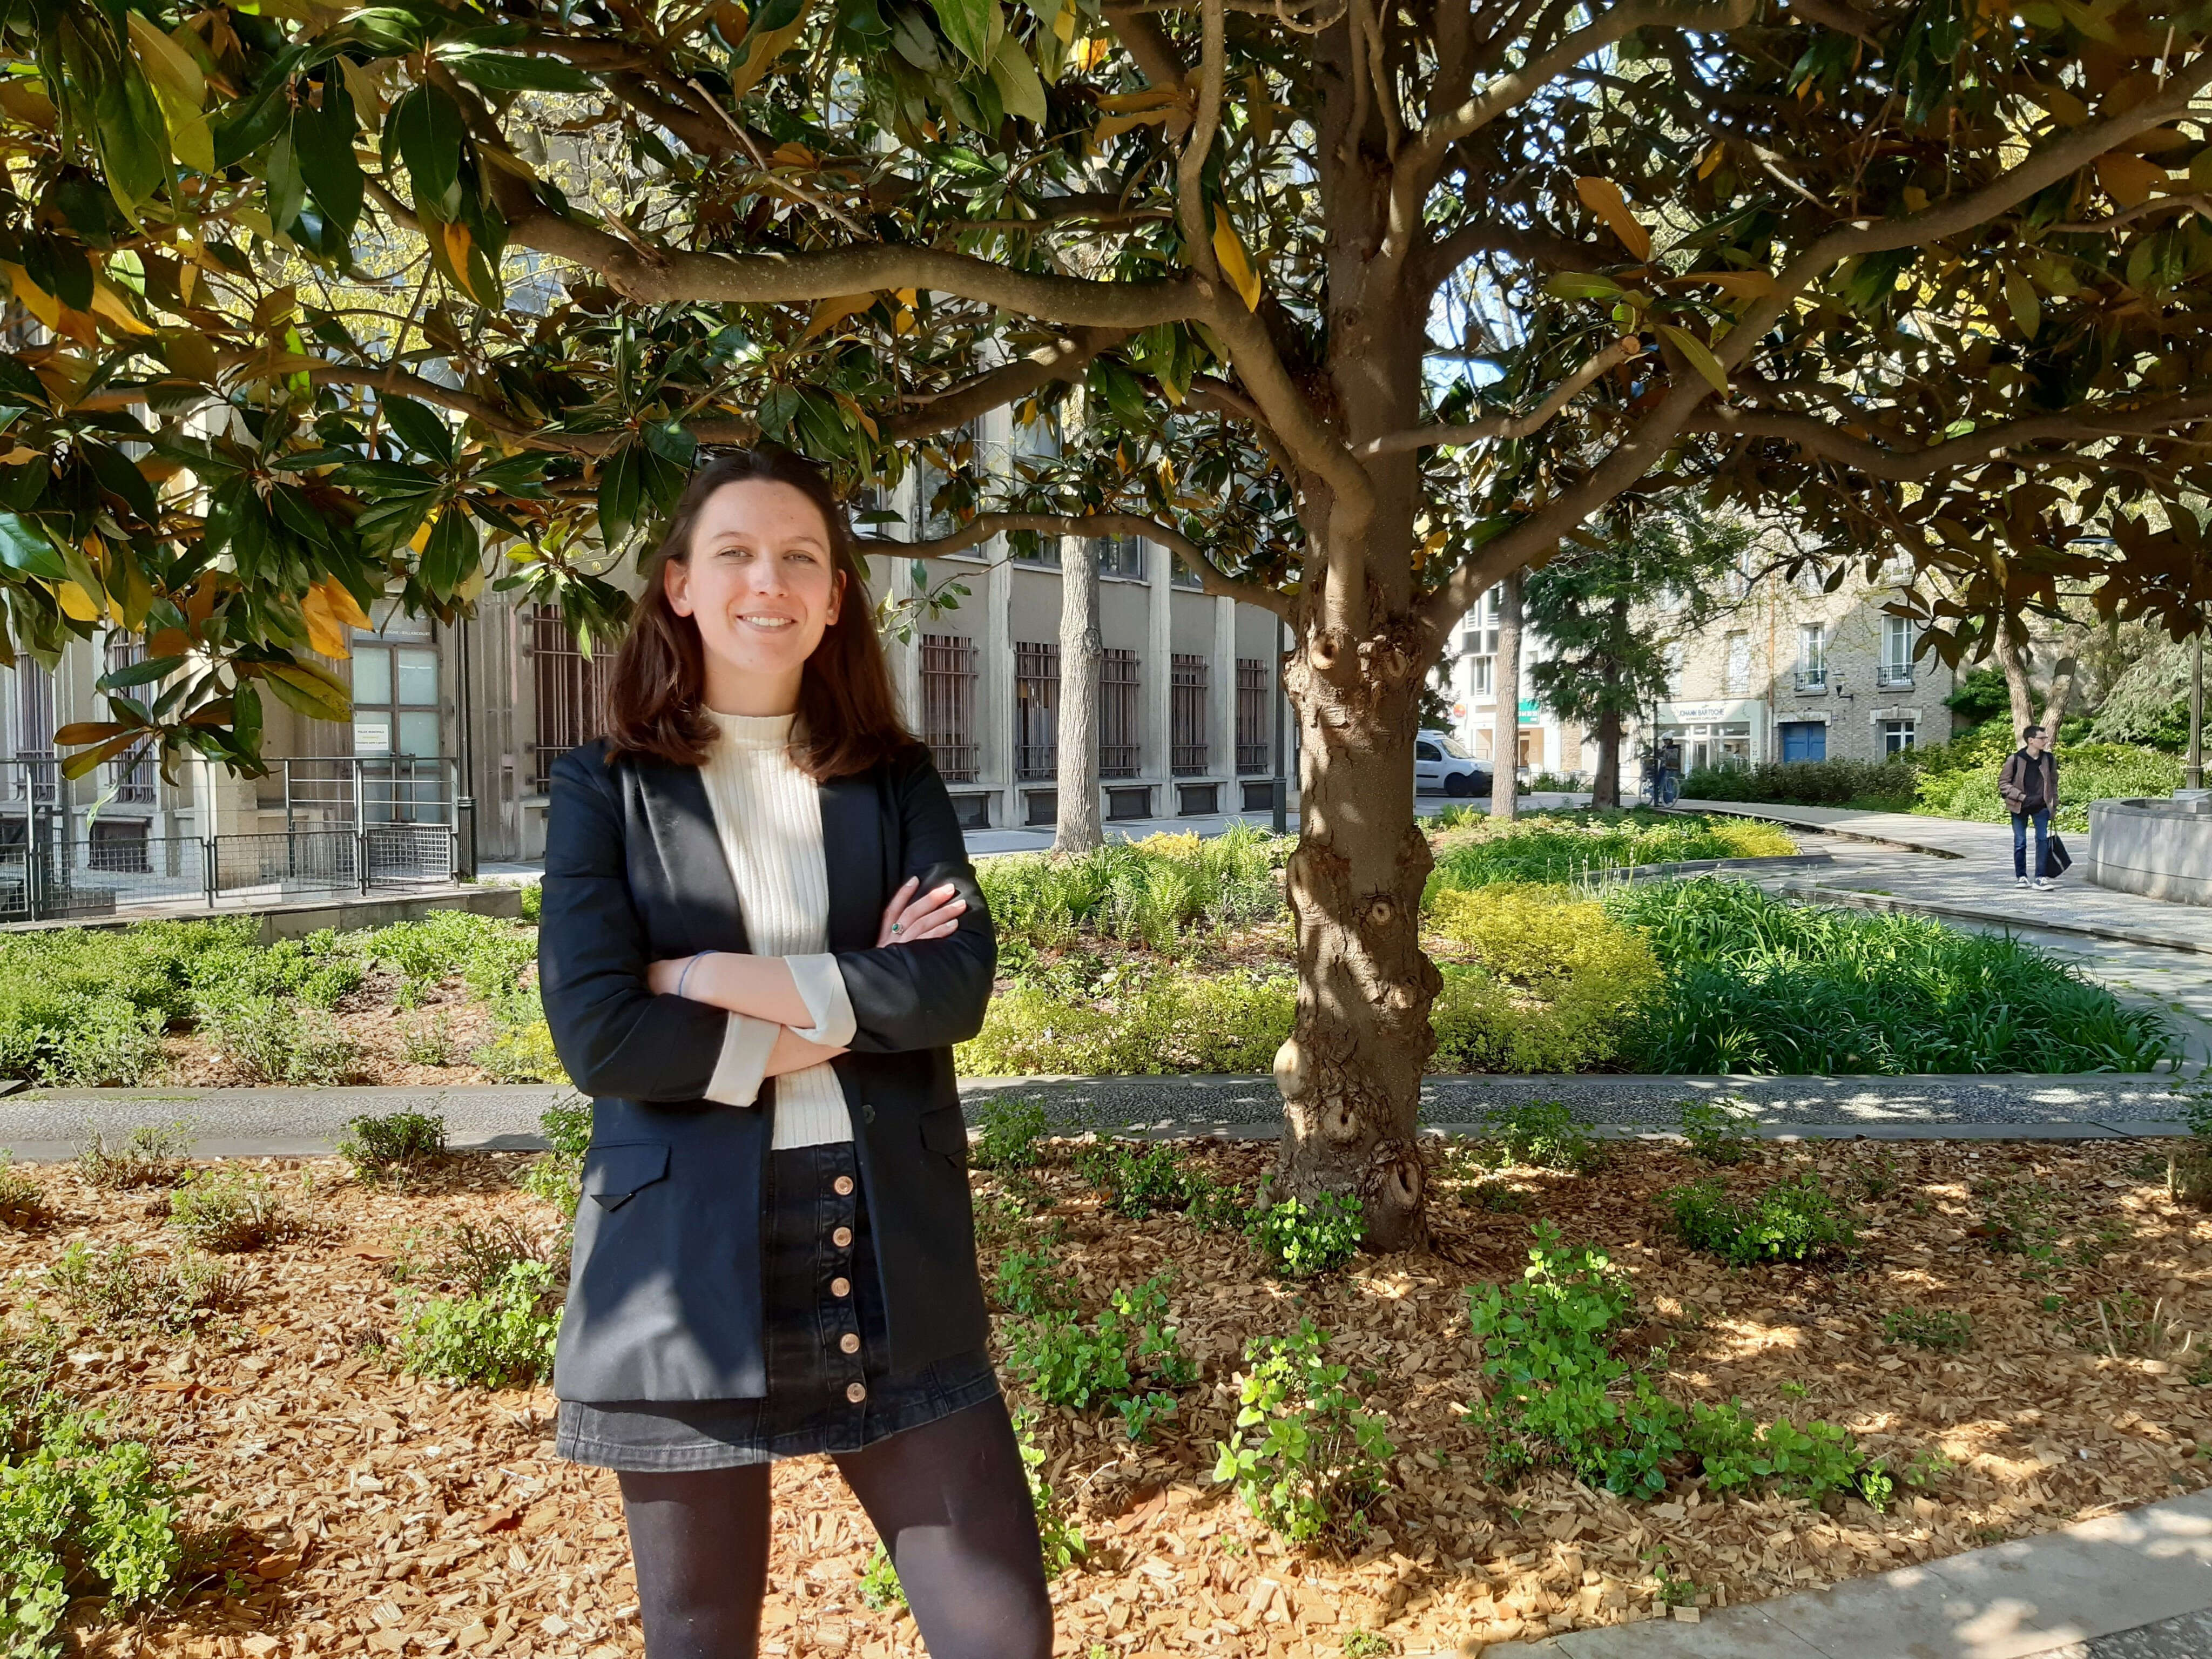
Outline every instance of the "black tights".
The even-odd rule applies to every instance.
[[[1049,1659],[1054,1642],[1052,1611],[1042,1571],[1038,1530],[1015,1437],[1002,1399],[996,1396],[833,1460],[885,1543],[931,1659]],[[757,1464],[721,1469],[619,1474],[635,1571],[647,1659],[754,1659],[766,1582],[770,1528],[769,1465]]]

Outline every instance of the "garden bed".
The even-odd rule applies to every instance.
[[[1093,1322],[1111,1292],[1165,1273],[1167,1317],[1195,1374],[1139,1444],[1109,1411],[1043,1406],[1018,1381],[1059,1520],[1080,1532],[1088,1555],[1054,1582],[1064,1652],[1261,1656],[1419,1653],[1763,1598],[2053,1528],[2204,1484],[2212,1403],[2185,1332],[2212,1324],[2212,1224],[2166,1198],[2162,1159],[2141,1144],[1758,1147],[1719,1173],[1673,1146],[1647,1146],[1593,1172],[1477,1168],[1462,1145],[1439,1166],[1432,1251],[1369,1258],[1302,1282],[1272,1276],[1243,1232],[1164,1211],[1129,1219],[1059,1142],[1037,1168],[975,1176],[992,1273],[1018,1248],[1038,1274],[1068,1277],[1073,1321]],[[46,1275],[72,1243],[171,1253],[160,1187],[97,1191],[66,1166],[29,1172],[52,1213],[26,1231],[0,1224],[0,1280],[18,1333],[38,1314],[60,1321],[60,1387],[200,1483],[184,1513],[217,1547],[198,1593],[108,1627],[82,1601],[69,1622],[92,1654],[633,1654],[640,1648],[613,1477],[553,1462],[547,1390],[454,1388],[398,1375],[401,1316],[440,1231],[511,1222],[535,1246],[558,1241],[559,1212],[517,1189],[526,1157],[456,1158],[406,1188],[360,1185],[337,1160],[261,1163],[286,1211],[275,1243],[230,1257],[232,1303],[177,1331],[89,1320],[62,1304]],[[1843,1487],[1809,1500],[1757,1480],[1721,1492],[1717,1463],[1662,1458],[1658,1492],[1623,1497],[1547,1462],[1492,1475],[1489,1459],[1510,1437],[1466,1420],[1489,1389],[1473,1346],[1468,1289],[1518,1280],[1538,1222],[1607,1252],[1631,1291],[1612,1347],[1675,1407],[1741,1401],[1748,1422],[1837,1425],[1859,1462],[1929,1476],[1875,1510]],[[1247,1342],[1290,1333],[1310,1318],[1394,1446],[1363,1537],[1290,1547],[1209,1476],[1235,1417]],[[914,1652],[912,1624],[862,1595],[874,1539],[825,1461],[781,1465],[766,1652]],[[1856,1241],[1807,1265],[1731,1266],[1675,1236],[1659,1194],[1705,1178],[1742,1197],[1811,1172],[1835,1199]],[[1177,1201],[1167,1187],[1249,1195],[1272,1149],[1199,1142],[1157,1160],[1121,1202]],[[1583,1155],[1553,1132],[1522,1143],[1523,1157],[1571,1164]],[[1022,1316],[1000,1316],[1000,1364],[1030,1341]]]

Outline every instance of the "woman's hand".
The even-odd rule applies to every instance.
[[[925,894],[917,894],[918,878],[910,878],[894,893],[879,926],[878,947],[945,937],[956,930],[959,916],[965,911],[965,901],[957,896],[957,887],[950,881]]]

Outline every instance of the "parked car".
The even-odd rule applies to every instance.
[[[1492,789],[1492,768],[1474,758],[1451,735],[1437,730],[1422,730],[1417,733],[1415,763],[1416,793],[1440,791],[1452,797],[1488,797]]]

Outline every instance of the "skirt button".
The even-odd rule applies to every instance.
[[[846,1389],[846,1396],[850,1402],[857,1404],[865,1400],[866,1393],[865,1385],[858,1382],[848,1383]]]
[[[850,1195],[854,1188],[854,1182],[851,1176],[840,1175],[833,1181],[833,1190],[839,1195]]]
[[[850,1295],[851,1285],[849,1279],[842,1276],[838,1276],[831,1281],[830,1289],[834,1297],[842,1298]]]
[[[831,1237],[834,1246],[841,1249],[848,1247],[852,1243],[854,1237],[853,1231],[849,1227],[840,1226],[834,1230]]]
[[[843,1352],[849,1355],[857,1352],[861,1346],[860,1340],[856,1334],[848,1333],[841,1338],[839,1346]]]

